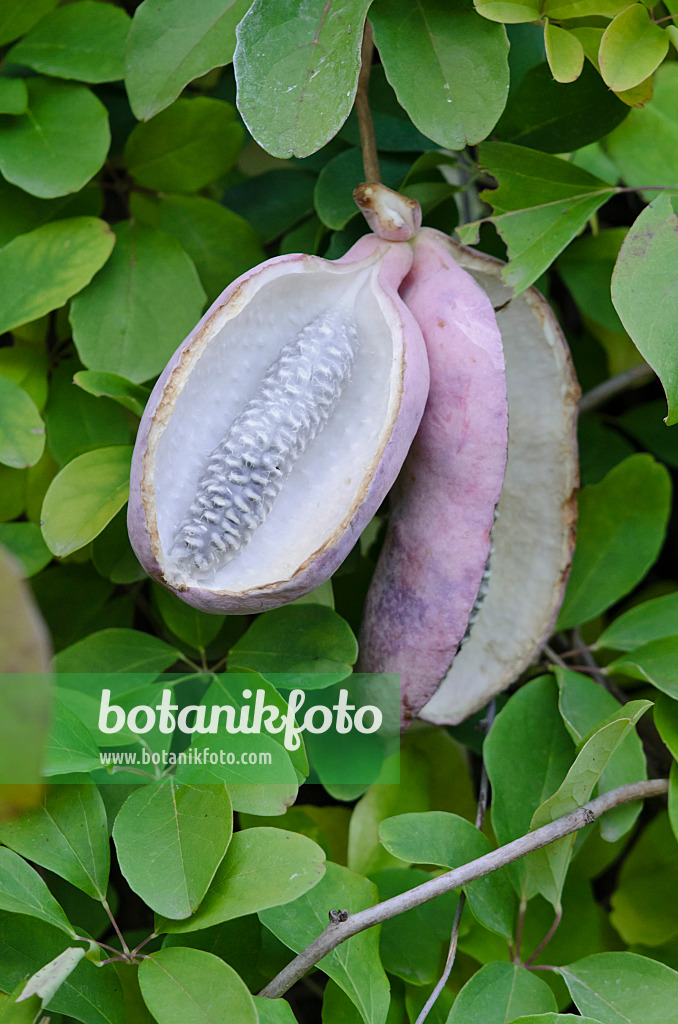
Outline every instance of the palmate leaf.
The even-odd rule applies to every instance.
[[[572,163],[549,154],[506,143],[485,142],[479,148],[479,164],[497,179],[499,186],[496,190],[483,192],[481,197],[493,207],[495,213],[490,219],[507,243],[510,260],[502,272],[502,278],[518,294],[534,282],[582,229],[595,211],[615,193],[615,188]],[[470,244],[477,240],[478,222],[459,228],[457,232],[462,242]]]

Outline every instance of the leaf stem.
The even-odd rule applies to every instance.
[[[655,779],[621,786],[602,794],[568,814],[478,858],[372,907],[351,915],[344,921],[333,922],[279,973],[258,995],[270,998],[279,998],[312,967],[339,945],[354,935],[486,875],[530,853],[583,828],[614,807],[636,800],[666,794],[669,786],[667,779]]]
[[[529,966],[540,954],[546,947],[553,937],[562,919],[562,908],[558,908],[555,914],[553,923],[544,937],[534,951],[524,962],[524,966]]]
[[[453,922],[447,959],[442,975],[426,1002],[414,1024],[423,1024],[444,987],[448,979],[454,965],[458,943],[461,918],[466,900],[465,892],[461,891]],[[483,826],[489,797],[489,781],[485,765],[483,762],[481,773],[477,810],[475,824],[476,829],[481,830]],[[496,703],[494,698],[488,707],[488,711],[483,723],[485,736],[489,733],[496,714]]]
[[[363,37],[361,52],[361,66],[359,74],[355,103],[355,108],[358,120],[365,177],[367,182],[381,182],[381,177],[373,121],[369,104],[369,82],[373,50],[373,34],[371,24],[366,20]]]
[[[110,920],[114,930],[121,944],[122,950],[126,958],[130,956],[130,951],[125,939],[111,911],[106,898],[102,898],[101,902],[103,907]]]

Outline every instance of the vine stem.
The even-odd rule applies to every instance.
[[[354,935],[467,884],[583,828],[592,823],[604,813],[624,803],[668,793],[669,782],[665,779],[655,779],[625,785],[606,792],[566,815],[478,858],[372,907],[350,915],[347,919],[333,921],[258,994],[263,997],[278,998],[290,989],[305,973],[339,945]]]
[[[361,49],[361,66],[359,74],[355,103],[355,108],[358,120],[365,177],[367,182],[381,182],[381,176],[372,116],[369,104],[369,83],[373,51],[373,35],[371,23],[366,20]]]

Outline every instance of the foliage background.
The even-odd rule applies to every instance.
[[[83,692],[62,683],[44,771],[53,780],[38,805],[0,827],[0,1013],[3,1022],[38,1020],[43,999],[53,1022],[312,1021],[341,1024],[415,1021],[443,966],[457,895],[449,895],[348,941],[284,1002],[251,998],[324,925],[328,907],[367,907],[527,831],[532,824],[619,784],[667,774],[678,749],[678,566],[670,487],[678,460],[673,424],[676,420],[678,279],[678,72],[674,1],[632,5],[620,0],[453,0],[256,0],[147,0],[140,4],[3,0],[0,20],[0,542],[19,559],[50,632],[59,673],[183,671],[190,687],[206,667],[293,670],[321,657],[341,680],[356,660],[355,634],[382,531],[376,520],[334,579],[305,601],[256,620],[198,614],[146,579],[129,546],[124,520],[130,455],[138,420],[154,378],[209,302],[233,279],[271,254],[302,251],[338,258],[365,229],[350,196],[363,174],[354,101],[363,25],[368,8],[377,50],[369,91],[384,182],[421,202],[425,222],[509,261],[503,276],[518,291],[536,282],[559,313],[582,385],[580,529],[574,568],[550,654],[498,702],[498,716],[486,740],[479,716],[455,729],[412,728],[403,741],[401,786],[301,788],[305,765],[297,763],[284,793],[165,784],[141,787],[132,775],[104,785]],[[621,807],[552,858],[536,857],[468,888],[454,969],[429,1021],[555,1021],[559,1011],[604,1024],[678,1021],[678,911],[669,897],[678,883],[676,784],[667,802]],[[6,752],[33,771],[44,737],[44,696],[36,690],[36,707],[17,714],[3,690]],[[40,671],[45,657],[10,566],[3,587],[3,670],[24,630]],[[160,934],[143,948],[152,958],[128,963],[86,937],[118,947],[112,914],[131,948],[151,934],[155,910]],[[483,838],[471,829],[483,753],[494,795]],[[51,980],[23,1004],[13,1001],[29,975],[57,957]],[[559,970],[524,968],[561,909],[562,921],[536,962]],[[5,814],[41,793],[0,790]]]

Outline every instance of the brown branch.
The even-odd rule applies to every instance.
[[[491,852],[372,907],[348,916],[347,920],[338,920],[330,923],[319,936],[285,967],[258,995],[278,999],[325,956],[353,935],[467,884],[583,828],[611,809],[627,802],[668,793],[668,779],[655,779],[621,786],[597,797],[570,813]]]
[[[355,103],[355,108],[358,120],[365,177],[366,182],[381,182],[381,177],[373,122],[369,102],[369,82],[373,50],[373,36],[371,24],[366,20],[363,37],[361,53],[361,66],[359,74]]]

